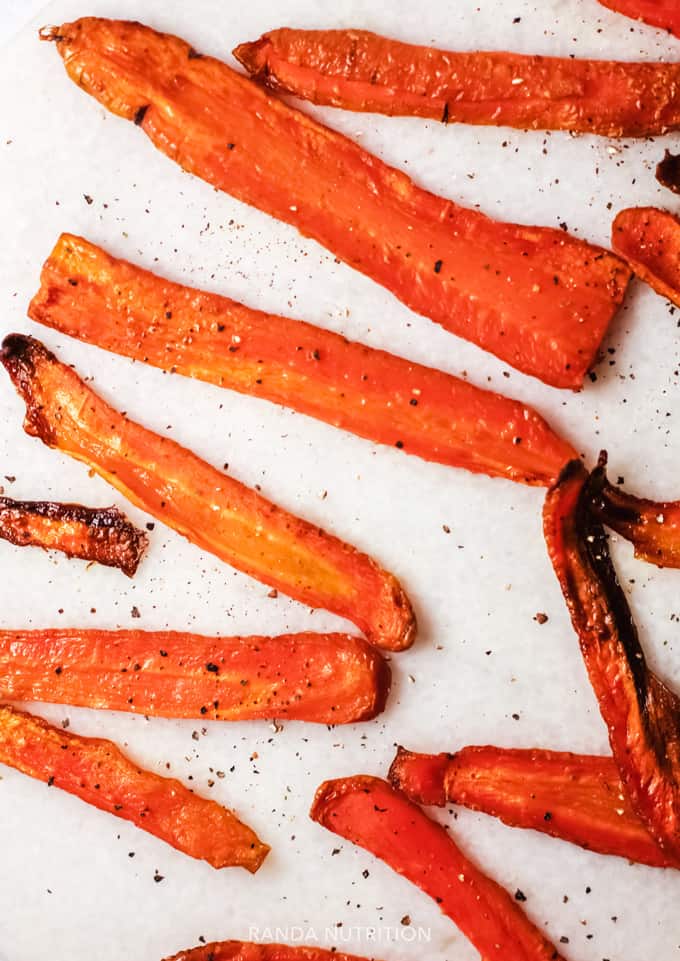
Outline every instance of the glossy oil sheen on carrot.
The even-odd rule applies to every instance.
[[[437,370],[355,342],[310,324],[257,311],[227,298],[174,283],[110,254],[81,237],[63,233],[43,268],[40,287],[28,309],[32,319],[97,346],[176,372],[280,403],[354,433],[435,462],[541,486],[551,484],[576,452],[530,407]]]
[[[115,113],[136,122],[157,146],[186,169],[220,189],[291,224],[388,289],[410,307],[553,386],[579,389],[626,289],[630,272],[616,257],[558,230],[501,223],[420,189],[409,178],[346,138],[281,102],[216,59],[198,56],[186,42],[135,23],[87,18],[55,29],[44,36],[55,41],[71,79]]]
[[[395,578],[364,553],[317,527],[283,510],[254,490],[219,471],[182,446],[147,429],[120,414],[35,339],[16,334],[4,338],[0,359],[26,404],[25,431],[90,466],[137,506],[231,565],[310,606],[324,608],[354,622],[374,644],[394,651],[412,644],[416,620],[407,597]]]

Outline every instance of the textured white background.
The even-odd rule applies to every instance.
[[[430,900],[385,867],[311,823],[306,814],[315,789],[323,778],[359,772],[384,773],[398,743],[431,751],[484,742],[604,753],[606,736],[543,544],[540,517],[543,492],[427,464],[344,434],[287,410],[152,370],[34,327],[24,317],[41,265],[61,230],[72,230],[166,275],[325,326],[526,399],[543,411],[592,458],[601,444],[609,447],[612,473],[640,491],[678,497],[678,320],[665,302],[636,283],[606,342],[610,353],[580,396],[565,394],[531,381],[410,312],[387,293],[287,227],[184,174],[131,125],[109,115],[68,81],[54,48],[38,43],[31,25],[4,50],[0,68],[0,296],[2,331],[31,330],[93,380],[102,394],[148,426],[172,436],[283,504],[371,552],[402,579],[418,609],[421,631],[413,651],[394,659],[395,689],[386,715],[368,725],[332,730],[289,723],[277,734],[268,723],[206,725],[198,743],[191,736],[199,725],[41,706],[39,712],[80,732],[114,737],[141,763],[173,773],[238,811],[274,848],[257,877],[192,861],[130,826],[5,768],[0,785],[0,953],[9,961],[153,961],[205,938],[247,937],[249,925],[312,925],[321,937],[326,925],[398,925],[404,915],[433,932],[430,945],[383,944],[378,951],[355,936],[345,949],[398,961],[431,958],[466,961],[477,954]],[[679,204],[654,181],[653,168],[667,142],[621,143],[564,135],[467,128],[318,110],[319,115],[430,188],[501,218],[553,226],[565,220],[578,235],[607,244],[612,213],[631,203]],[[278,25],[368,27],[400,38],[452,48],[505,48],[575,56],[673,58],[680,45],[602,9],[592,0],[473,0],[384,3],[250,0],[246,3],[79,0],[52,4],[40,22],[56,22],[90,13],[137,18],[185,37],[199,49],[228,60],[233,45]],[[338,628],[342,621],[278,597],[157,525],[148,556],[133,583],[116,572],[0,543],[0,626],[171,627],[225,633]],[[573,961],[672,961],[680,956],[679,875],[631,865],[461,811],[441,814],[465,849],[512,891],[521,886],[528,911]],[[0,380],[0,476],[8,494],[121,504],[140,524],[147,519],[82,467],[22,434],[22,406],[7,381]],[[665,678],[680,684],[680,575],[635,563],[627,544],[614,547],[651,660]],[[214,768],[229,774],[209,789]],[[550,616],[542,627],[532,619],[538,610]]]

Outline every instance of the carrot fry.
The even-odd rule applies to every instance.
[[[324,608],[354,622],[375,645],[395,651],[410,646],[416,622],[410,604],[398,582],[367,556],[315,526],[284,511],[253,490],[217,470],[180,445],[133,422],[113,409],[71,370],[33,338],[16,334],[5,337],[0,358],[26,405],[24,428],[29,434],[87,464],[135,504],[204,549],[242,571],[310,606]]]
[[[661,295],[680,307],[680,221],[668,212],[655,208],[629,208],[620,212],[615,219],[612,228],[612,243],[615,250],[626,259],[637,276]]]
[[[631,274],[617,257],[557,230],[500,223],[420,189],[403,173],[388,166],[346,138],[293,109],[215,59],[199,56],[183,41],[135,23],[89,18],[43,31],[43,39],[54,40],[70,77],[111,111],[137,123],[156,146],[189,171],[222,190],[294,226],[391,291],[407,305],[533,376],[557,387],[579,388],[625,291]]]
[[[66,504],[51,502],[19,501],[0,496],[0,537],[17,546],[35,546],[63,552],[68,556],[119,568],[129,577],[134,576],[148,543],[147,535],[137,528],[115,507],[94,509],[75,504]]]
[[[289,946],[284,944],[268,943],[261,944],[231,940],[200,945],[192,949],[181,951],[164,961],[364,961],[364,959],[342,953],[313,946]]]
[[[113,742],[104,739],[83,737],[52,726],[42,719],[3,705],[0,709],[0,762],[35,778],[75,795],[93,806],[129,821],[189,856],[206,861],[216,868],[239,866],[253,873],[260,867],[269,850],[249,827],[243,824],[233,813],[210,800],[199,797],[179,782],[142,769],[128,759]]]
[[[629,18],[640,20],[652,26],[666,30],[680,37],[680,8],[676,0],[598,0],[602,5]]]
[[[490,747],[466,747],[454,754],[422,755],[400,748],[390,770],[390,781],[414,802],[444,806],[448,801],[494,816],[510,826],[535,830],[602,854],[622,857],[632,861],[658,867],[680,867],[680,860],[672,858],[661,849],[630,805],[613,759],[534,749],[506,749]]]
[[[566,462],[577,455],[571,446],[556,435],[542,417],[527,406],[444,373],[351,341],[334,333],[303,322],[262,313],[228,299],[167,281],[133,264],[118,259],[83,238],[63,233],[43,268],[40,287],[29,307],[30,318],[74,337],[158,367],[280,403],[371,440],[393,446],[432,461],[537,485],[551,485]]]
[[[591,507],[598,518],[615,532],[633,543],[635,556],[659,567],[680,568],[680,502],[658,502],[636,497],[609,483],[606,474],[607,454],[602,452],[596,469],[593,475],[595,482],[593,486],[594,495],[591,502]]]
[[[277,717],[331,724],[349,723],[370,719],[383,710],[390,684],[390,669],[379,653],[362,639],[341,634],[301,634],[272,637],[211,638],[175,632],[114,631],[61,629],[41,631],[0,631],[0,699],[33,700],[167,717],[233,721]]]
[[[648,668],[623,590],[619,585],[609,554],[606,535],[590,506],[602,478],[598,472],[591,478],[578,460],[567,466],[557,484],[547,495],[544,511],[544,532],[550,557],[568,606],[589,676],[608,730],[612,752],[632,807],[669,857],[680,859],[680,700]]]
[[[365,775],[324,782],[318,790],[311,811],[311,817],[329,830],[366,849],[416,885],[436,901],[443,913],[455,923],[487,961],[560,961],[559,954],[506,891],[468,860],[442,826],[428,818],[423,811],[383,780]]]
[[[248,73],[271,89],[289,93],[318,104],[390,115],[411,115],[449,122],[573,131],[613,137],[650,136],[680,127],[680,99],[675,91],[680,80],[680,65],[664,63],[634,63],[530,56],[507,52],[452,52],[400,42],[362,30],[304,30],[283,28],[268,32],[257,41],[242,44],[233,51]]]

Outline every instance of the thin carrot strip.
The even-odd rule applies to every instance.
[[[507,52],[462,52],[442,50],[400,42],[363,30],[306,30],[282,28],[268,32],[256,41],[242,44],[233,51],[248,73],[271,89],[289,93],[318,104],[390,115],[412,115],[443,121],[589,133],[612,137],[651,136],[680,127],[679,65],[667,63],[637,63],[530,56]]]
[[[52,726],[42,719],[6,706],[0,706],[0,762],[76,796],[100,809],[131,822],[191,857],[206,861],[216,868],[240,866],[253,873],[260,867],[269,850],[249,827],[242,823],[233,813],[214,802],[196,795],[179,782],[140,768],[126,757],[113,742],[97,738],[88,738]]]
[[[680,220],[666,211],[648,206],[647,208],[631,208],[621,211],[615,219],[612,228],[612,243],[614,248],[630,265],[636,275],[661,295],[680,307]]]
[[[680,8],[676,0],[598,0],[602,5],[616,12],[633,19],[640,20],[652,26],[666,30],[680,37]]]
[[[422,755],[400,748],[390,770],[390,781],[415,802],[443,806],[449,801],[493,816],[513,827],[532,829],[604,855],[612,855],[656,867],[680,867],[680,861],[667,854],[655,841],[628,801],[616,764],[612,758],[588,756],[534,749],[507,749],[488,746],[464,748],[452,754]]]
[[[365,775],[324,782],[318,790],[311,811],[311,817],[329,830],[366,849],[416,885],[436,901],[442,912],[454,922],[487,961],[561,961],[558,952],[528,918],[519,905],[506,891],[468,860],[442,826],[428,818],[423,811],[383,780]]]
[[[615,256],[557,230],[500,223],[418,188],[409,178],[343,137],[278,100],[219,61],[198,55],[186,42],[135,23],[87,18],[43,31],[43,39],[54,40],[70,77],[111,111],[137,123],[156,146],[185,168],[214,186],[294,226],[391,291],[407,305],[526,372],[556,386],[578,389],[595,357],[609,322],[623,298],[630,274]]]
[[[148,543],[146,534],[134,526],[117,507],[103,508],[90,508],[80,505],[51,502],[19,501],[0,496],[0,537],[17,546],[36,546],[65,553],[69,557],[75,557],[108,566],[117,567],[130,577],[134,576]]]
[[[612,752],[632,807],[670,858],[680,859],[680,699],[649,670],[626,598],[611,562],[605,532],[590,507],[602,481],[601,473],[590,477],[579,461],[570,463],[555,486],[548,493],[544,509],[544,533],[550,557],[568,607],[589,677],[608,731]]]
[[[338,952],[333,949],[327,950],[315,946],[289,945],[273,943],[256,943],[231,940],[200,945],[192,949],[181,951],[164,961],[364,961],[364,959]]]
[[[635,556],[659,567],[680,568],[680,502],[658,502],[633,496],[619,487],[614,486],[607,480],[606,469],[607,457],[606,452],[601,452],[597,469],[593,473],[594,481],[591,508],[599,519],[618,534],[633,543]]]
[[[354,622],[375,645],[396,651],[412,644],[416,620],[408,600],[395,578],[380,568],[372,559],[315,526],[284,511],[253,490],[222,473],[167,437],[161,437],[115,411],[70,369],[33,338],[15,334],[5,338],[0,359],[26,404],[25,430],[29,434],[87,464],[135,504],[229,564],[311,606],[324,608]]]
[[[526,405],[476,387],[451,375],[351,341],[334,333],[303,322],[260,312],[223,297],[173,283],[133,264],[114,257],[83,238],[63,233],[42,269],[40,288],[29,306],[30,318],[74,337],[158,367],[283,404],[364,437],[393,446],[428,460],[533,484],[551,485],[566,462],[577,455],[572,447],[553,432],[542,417]]]
[[[379,653],[362,639],[346,635],[305,633],[275,637],[241,637],[213,638],[174,632],[116,631],[63,629],[36,631],[0,631],[0,699],[33,700],[167,717],[233,721],[276,717],[330,724],[350,723],[370,719],[383,709],[390,685],[390,669]]]

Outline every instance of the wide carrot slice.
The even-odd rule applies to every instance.
[[[602,5],[625,16],[642,21],[652,26],[666,30],[680,37],[680,8],[676,0],[598,0]]]
[[[680,502],[659,502],[637,497],[609,483],[606,473],[607,454],[602,452],[596,469],[593,473],[594,482],[591,486],[594,494],[590,506],[601,521],[617,533],[633,543],[635,556],[659,567],[680,568]]]
[[[629,860],[657,867],[680,867],[680,860],[671,857],[661,849],[632,808],[613,759],[534,749],[507,749],[489,747],[466,747],[452,754],[427,755],[414,753],[400,748],[390,770],[390,781],[416,803],[444,806],[449,801],[496,817],[510,826],[535,830],[602,854],[619,856]]]
[[[137,123],[156,146],[188,170],[218,188],[294,226],[391,291],[407,305],[526,372],[558,387],[579,388],[625,291],[630,274],[617,257],[557,230],[502,224],[418,188],[410,179],[352,142],[278,100],[216,59],[199,56],[186,42],[135,23],[89,18],[43,31],[43,38],[55,41],[71,79],[113,112]]]
[[[0,762],[44,782],[73,794],[92,805],[133,823],[191,857],[206,861],[216,868],[240,866],[253,873],[260,867],[269,850],[249,827],[242,823],[233,813],[214,802],[196,795],[179,782],[140,768],[126,757],[112,741],[85,737],[52,726],[42,719],[4,705],[0,709]]]
[[[109,710],[129,711],[151,716],[221,720],[244,720],[275,717],[331,724],[349,723],[370,719],[383,709],[390,685],[390,669],[379,653],[362,639],[342,634],[299,634],[274,637],[245,637],[211,638],[187,633],[61,629],[37,631],[0,631],[0,699],[45,701]]]
[[[177,953],[164,961],[363,961],[363,959],[332,950],[328,950],[313,946],[292,946],[276,943],[256,943],[231,940],[206,944]]]
[[[544,532],[551,559],[579,638],[582,653],[603,719],[607,725],[612,752],[632,807],[667,854],[674,859],[680,858],[680,700],[648,668],[624,593],[619,584],[609,554],[606,536],[590,505],[601,479],[597,473],[592,480],[579,461],[568,465],[557,484],[547,495],[544,511]]]
[[[108,566],[117,567],[130,577],[134,576],[148,542],[146,534],[134,526],[117,507],[103,508],[90,508],[80,505],[51,502],[19,501],[0,496],[0,537],[18,546],[36,546],[65,553],[69,557],[76,557]]]
[[[253,490],[223,474],[174,441],[151,432],[113,409],[70,369],[33,338],[16,334],[5,337],[0,358],[26,404],[25,431],[88,465],[137,505],[227,563],[311,606],[324,608],[354,622],[374,644],[394,651],[410,646],[416,622],[409,602],[397,581],[367,556],[315,526],[284,511]]]
[[[391,115],[412,115],[449,122],[560,130],[614,137],[650,136],[680,127],[680,97],[677,92],[680,75],[679,64],[618,62],[530,56],[507,52],[454,52],[400,42],[363,30],[306,30],[282,28],[268,32],[257,41],[241,44],[232,52],[250,74],[270,88],[292,94],[318,104]]]
[[[444,373],[368,347],[306,323],[260,312],[220,296],[173,283],[124,260],[117,259],[83,238],[63,233],[43,268],[40,288],[29,307],[30,318],[72,336],[158,367],[280,403],[371,440],[394,446],[432,461],[532,484],[551,485],[566,462],[577,455],[571,446],[554,433],[542,417],[527,406]]]
[[[368,850],[435,899],[443,913],[455,923],[487,961],[561,961],[558,952],[528,918],[519,905],[506,891],[468,860],[442,826],[428,818],[423,811],[383,780],[365,775],[324,782],[318,790],[311,811],[311,817],[331,831]]]
[[[680,307],[680,220],[666,211],[656,208],[629,208],[620,212],[615,219],[612,228],[612,243],[615,250],[626,259],[637,276],[664,297]]]

